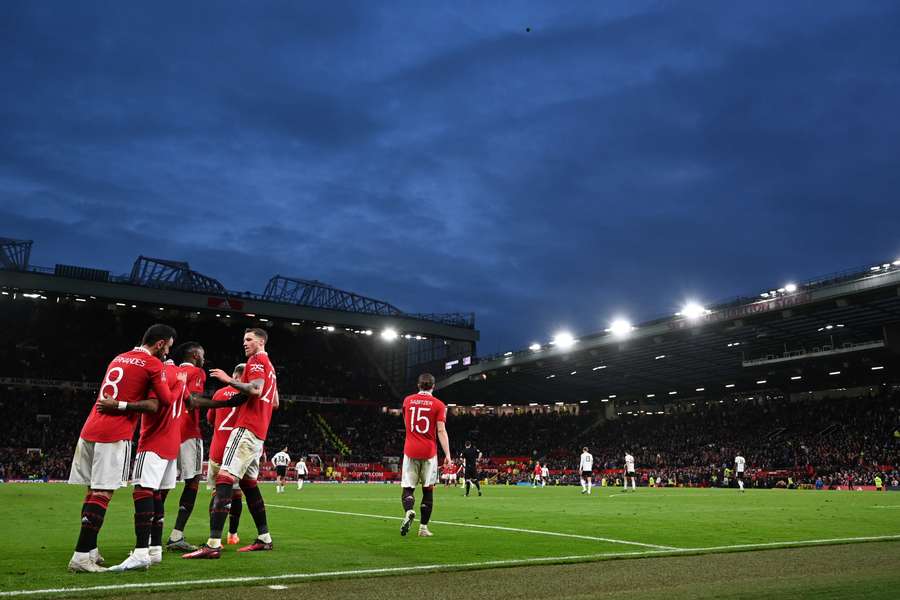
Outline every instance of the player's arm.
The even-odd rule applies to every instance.
[[[224,401],[219,401],[196,394],[191,394],[186,403],[190,409],[204,408],[212,410],[240,406],[246,403],[251,398],[243,393],[239,393]]]
[[[437,421],[436,428],[437,436],[444,454],[444,466],[449,465],[451,458],[450,460],[449,438],[446,429],[445,422],[441,421]]]
[[[211,376],[236,389],[240,392],[249,396],[261,396],[265,381],[263,378],[254,379],[249,382],[243,382],[235,379],[220,369],[213,369],[209,372]]]
[[[96,404],[99,412],[105,414],[121,414],[125,412],[137,412],[156,413],[159,409],[160,404],[158,399],[153,397],[141,400],[129,402],[119,401],[105,394],[98,399]]]
[[[165,380],[164,375],[164,371],[161,367],[159,370],[151,372],[151,386],[156,398],[160,402],[164,405],[171,405],[176,399],[176,390],[178,386],[174,385],[175,390],[169,387],[172,383]],[[185,385],[187,381],[187,372],[179,371],[176,376],[176,382]],[[144,411],[147,412],[156,412],[157,408],[152,411]]]

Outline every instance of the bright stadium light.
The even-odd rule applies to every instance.
[[[795,376],[791,376],[790,380],[791,379],[793,381],[801,380],[802,378],[802,376],[797,375]]]
[[[797,291],[797,285],[793,283],[789,283],[784,286],[785,291],[788,293],[792,293]]]
[[[691,301],[688,301],[681,310],[681,315],[690,320],[694,320],[706,315],[709,311],[699,303]]]
[[[609,330],[612,334],[618,337],[621,337],[626,335],[633,330],[632,324],[627,320],[623,318],[616,318],[611,322]]]
[[[397,339],[398,335],[397,331],[391,328],[387,328],[381,332],[381,336],[383,340],[388,341],[393,341]]]
[[[513,353],[512,351],[508,351],[503,354],[504,357],[508,357],[513,355]]]
[[[550,344],[562,349],[566,349],[571,347],[577,342],[574,338],[571,333],[563,331],[556,334]]]
[[[529,350],[533,351],[537,351],[541,350],[541,344],[537,343],[533,343],[529,346]]]
[[[900,266],[900,259],[898,259],[894,261],[892,263],[893,266]]]

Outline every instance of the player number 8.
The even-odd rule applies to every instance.
[[[111,395],[112,399],[117,399],[119,391],[117,384],[124,378],[124,370],[120,367],[114,367],[108,371],[100,389],[101,398],[104,394],[104,390],[108,386],[112,387],[113,391]],[[113,378],[114,374],[118,374],[117,377]]]

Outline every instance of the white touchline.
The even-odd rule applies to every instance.
[[[0,591],[0,597],[9,597],[45,594],[68,594],[81,592],[160,588],[212,584],[251,583],[271,581],[310,580],[319,578],[412,573],[426,571],[455,570],[507,566],[518,566],[526,564],[589,561],[594,559],[676,555],[688,553],[700,553],[708,551],[738,549],[765,548],[776,546],[796,546],[833,543],[838,542],[862,542],[900,539],[900,534],[895,535],[792,541],[685,549],[663,550],[651,550],[515,559],[395,567],[258,576],[137,583],[126,583],[81,587],[57,588],[33,590]]]
[[[679,550],[674,547],[609,538],[585,535],[499,526],[441,521],[442,520],[431,520],[431,523],[452,526],[488,529],[522,533],[570,538],[604,542],[665,550]],[[311,508],[282,505],[266,504],[267,507],[313,512],[392,520],[402,520],[404,517],[394,516],[389,516]]]

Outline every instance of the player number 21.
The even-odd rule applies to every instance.
[[[410,407],[410,430],[422,434],[424,434],[428,432],[430,428],[430,420],[422,413],[430,412],[431,408],[421,407]],[[424,427],[419,426],[423,423]]]

